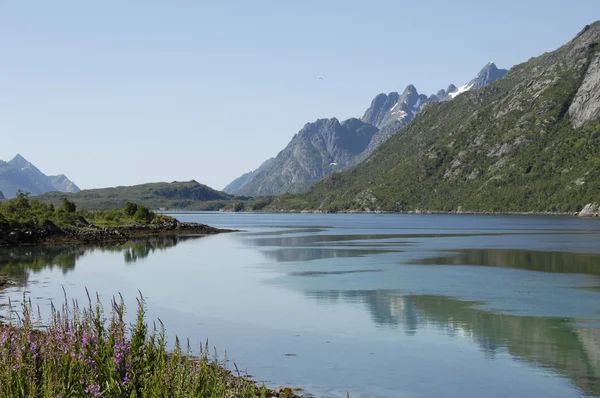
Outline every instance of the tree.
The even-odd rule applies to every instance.
[[[126,201],[124,209],[125,214],[129,216],[134,216],[136,213],[138,209],[138,205],[134,203],[127,201]]]
[[[152,213],[149,209],[144,206],[138,205],[134,217],[135,220],[142,223],[146,224],[150,223],[153,219],[154,217],[154,213]]]
[[[63,198],[61,204],[61,209],[62,209],[68,213],[75,213],[76,211],[76,204],[70,201],[66,198]]]

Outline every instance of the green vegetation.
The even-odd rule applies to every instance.
[[[246,211],[261,211],[267,208],[273,201],[276,197],[258,197],[254,198],[248,197],[238,197],[222,208],[223,211],[230,211],[235,212]]]
[[[463,93],[451,101],[426,105],[412,122],[394,135],[368,158],[354,168],[328,176],[303,195],[285,195],[275,199],[269,208],[287,210],[318,209],[325,211],[352,210],[409,211],[417,210],[464,211],[519,212],[537,211],[576,212],[587,203],[600,201],[600,124],[591,118],[582,128],[574,128],[569,109],[592,61],[599,53],[600,23],[596,23],[572,41],[554,52],[545,54],[515,67],[502,79],[480,90]]]
[[[128,328],[124,319],[125,309],[123,302],[113,301],[111,317],[106,321],[99,300],[94,307],[90,299],[88,307],[81,310],[76,305],[70,309],[66,303],[60,311],[53,310],[50,322],[45,331],[40,331],[41,323],[33,320],[31,304],[23,304],[22,315],[15,324],[0,326],[0,395],[6,397],[150,397],[268,397],[269,391],[264,387],[258,387],[244,377],[234,377],[226,367],[226,358],[220,363],[216,355],[209,356],[208,345],[200,348],[200,357],[193,357],[190,348],[182,348],[177,337],[173,352],[167,352],[167,341],[164,327],[150,329],[145,321],[145,306],[140,294],[136,322]]]
[[[35,197],[40,201],[58,206],[62,199],[66,198],[76,204],[79,209],[94,210],[105,210],[124,207],[127,201],[138,203],[150,209],[161,209],[218,210],[229,204],[234,197],[194,181],[186,182],[158,183],[151,183],[132,186],[84,190],[77,193],[51,192]]]
[[[170,218],[169,217],[156,214],[144,206],[139,205],[126,201],[124,208],[92,212],[85,210],[77,210],[76,204],[65,198],[61,199],[60,206],[56,208],[52,203],[48,204],[29,198],[28,194],[19,191],[16,198],[0,202],[0,224],[19,225],[44,225],[50,223],[60,227],[84,227],[90,224],[101,226],[117,226],[137,224],[142,224],[146,225]]]

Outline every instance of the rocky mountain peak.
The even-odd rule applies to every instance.
[[[339,119],[335,118],[325,119],[327,118],[318,119],[314,122],[306,123],[302,129],[296,135],[297,139],[309,138],[318,133],[322,130],[329,130],[337,128],[340,124]]]
[[[492,62],[487,63],[474,79],[467,83],[468,90],[474,90],[479,89],[492,82],[504,77],[509,70],[504,69],[500,69]]]
[[[79,188],[64,175],[52,176],[47,176],[34,165],[18,153],[13,159],[8,162],[0,161],[0,190],[9,198],[14,196],[18,190],[36,195],[51,191],[74,192],[79,192]]]
[[[400,97],[398,102],[403,103],[411,107],[418,101],[419,95],[415,86],[411,84],[406,87],[404,91]]]
[[[410,84],[405,89],[402,95],[413,94],[418,94],[416,87],[414,85]]]
[[[372,125],[377,126],[381,124],[386,116],[390,111],[394,105],[398,102],[400,96],[397,92],[393,92],[387,95],[385,94],[380,94],[375,97],[370,106],[365,112],[365,113],[361,119],[363,122],[368,123]]]
[[[31,164],[31,163],[25,159],[22,155],[18,154],[12,159],[8,163],[13,167],[18,169],[22,169],[32,165]]]

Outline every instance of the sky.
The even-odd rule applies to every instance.
[[[600,0],[454,1],[310,0],[298,1],[264,0],[242,1],[37,1],[0,1],[0,159],[7,161],[19,153],[47,174],[65,174],[84,189],[162,181],[186,181],[192,179],[218,189],[277,154],[306,123],[321,118],[361,117],[377,93],[401,91],[410,83],[427,96],[452,83],[458,85],[469,81],[490,60],[505,69],[567,43],[587,24],[600,17]]]

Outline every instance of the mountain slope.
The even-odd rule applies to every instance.
[[[51,192],[35,197],[39,200],[59,204],[62,198],[67,198],[72,201],[80,208],[93,210],[98,209],[109,209],[117,207],[123,207],[126,201],[131,201],[152,208],[187,208],[194,202],[229,201],[233,196],[216,190],[192,180],[187,182],[157,183],[151,183],[129,186],[83,190],[77,193]]]
[[[80,191],[79,187],[73,182],[69,179],[63,174],[53,176],[48,176],[49,181],[53,185],[55,189],[61,192],[65,192],[76,193]]]
[[[364,151],[373,136],[379,129],[358,119],[349,119],[340,123],[335,117],[331,119],[320,119],[313,123],[308,123],[294,136],[289,144],[271,161],[266,162],[263,166],[252,173],[248,182],[234,193],[238,195],[263,196],[277,195],[288,192],[301,192],[305,190],[311,185],[325,176],[337,170],[342,169],[358,154]]]
[[[419,210],[527,211],[576,211],[588,202],[598,201],[600,194],[600,100],[598,93],[600,82],[600,21],[582,31],[577,37],[557,50],[532,59],[511,69],[505,77],[477,91],[464,92],[451,101],[427,104],[410,124],[391,137],[366,160],[350,170],[327,177],[303,196],[293,198],[285,197],[274,200],[275,208],[372,209],[396,211]]]
[[[250,182],[256,174],[257,174],[262,170],[267,169],[271,163],[275,160],[275,158],[271,158],[261,164],[256,170],[246,173],[239,177],[234,180],[223,189],[223,192],[230,193],[228,194],[233,194],[238,191],[244,186]]]
[[[251,195],[273,195],[291,192],[301,192],[327,175],[350,167],[362,161],[391,136],[409,123],[426,103],[449,100],[465,91],[478,89],[504,76],[506,70],[498,69],[494,63],[488,63],[475,78],[460,88],[450,85],[447,90],[440,90],[437,95],[426,96],[418,93],[417,89],[412,85],[407,86],[403,93],[394,92],[387,94],[380,94],[375,97],[360,120],[377,128],[371,136],[370,140],[360,153],[352,152],[342,161],[332,161],[336,167],[324,167],[323,159],[331,157],[332,153],[322,156],[314,154],[315,149],[311,143],[301,143],[302,138],[287,145],[295,147],[293,156],[297,159],[322,158],[321,161],[295,163],[291,161],[286,167],[280,157],[277,164],[272,163],[273,158],[266,162],[257,169],[238,177],[227,186],[224,191],[232,194]],[[364,135],[355,135],[359,141],[358,146],[362,148]],[[316,151],[322,153],[322,148]],[[284,154],[290,154],[284,150]]]

